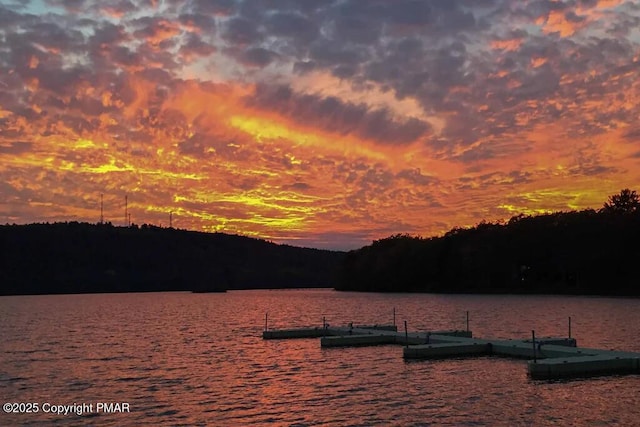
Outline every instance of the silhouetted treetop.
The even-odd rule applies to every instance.
[[[608,201],[604,203],[603,210],[608,213],[627,213],[640,212],[640,197],[637,195],[635,190],[633,191],[627,188],[622,190],[619,194],[609,196]]]

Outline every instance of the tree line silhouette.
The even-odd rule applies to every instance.
[[[0,295],[156,291],[188,291],[207,292],[249,288],[327,287],[333,286],[337,266],[345,253],[280,245],[258,239],[220,233],[202,233],[148,225],[124,227],[116,227],[109,224],[96,224],[67,222],[50,224],[8,225],[0,226]]]
[[[423,238],[400,234],[376,241],[371,245],[348,253],[340,267],[337,290],[400,292],[491,293],[550,293],[573,294],[624,295],[640,296],[638,269],[640,265],[640,201],[635,191],[624,189],[618,194],[611,196],[601,209],[554,213],[536,216],[517,215],[505,223],[482,222],[471,228],[454,228],[441,237]]]
[[[602,209],[554,213],[536,216],[518,215],[503,223],[482,222],[471,228],[454,228],[441,237],[422,238],[399,234],[375,241],[370,245],[347,253],[279,245],[264,240],[220,233],[204,233],[145,225],[124,227],[74,222],[0,226],[0,295],[110,292],[179,291],[215,292],[231,289],[304,287],[331,287],[347,291],[473,293],[541,293],[627,295],[639,296],[638,271],[640,260],[640,201],[635,191],[625,189],[609,198]]]

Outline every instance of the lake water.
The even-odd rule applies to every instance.
[[[572,333],[580,346],[640,352],[640,299],[625,299],[551,296],[506,296],[342,293],[329,290],[277,290],[269,291],[236,291],[220,294],[162,293],[0,297],[0,402],[38,403],[38,413],[0,413],[0,425],[188,425],[237,426],[256,425],[310,426],[529,425],[638,425],[640,421],[640,375],[549,382],[529,380],[525,361],[489,357],[436,361],[403,362],[401,346],[388,346],[322,350],[318,339],[265,341],[261,337],[267,311],[270,327],[320,326],[324,315],[330,324],[365,323],[391,323],[394,306],[398,325],[407,320],[410,330],[465,329],[465,311],[470,311],[470,327],[476,337],[527,338],[533,328],[538,336],[567,336],[567,317],[572,316]],[[85,405],[84,414],[55,415],[43,410],[72,404],[94,405],[90,412]],[[98,403],[128,403],[129,412],[107,414],[95,411]]]

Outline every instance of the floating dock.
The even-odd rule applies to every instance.
[[[618,356],[612,354],[618,352],[606,352],[601,350],[597,350],[598,354],[580,356],[553,358],[541,360],[534,363],[530,361],[528,364],[528,371],[532,378],[537,379],[547,379],[566,378],[589,375],[632,374],[636,374],[640,373],[640,355],[636,353],[622,353]]]
[[[307,338],[313,338],[331,336],[339,336],[352,335],[354,330],[353,326],[340,328],[330,327],[326,325],[323,327],[317,327],[293,329],[265,329],[263,332],[263,339],[284,339]],[[384,331],[393,333],[397,333],[397,327],[394,325],[366,325],[362,326],[358,326],[355,330],[364,330],[367,335],[371,334],[377,331]]]
[[[462,337],[471,337],[471,332],[458,330],[418,333],[410,333],[398,332],[396,325],[366,325],[362,326],[328,327],[330,326],[294,329],[272,329],[263,331],[263,339],[321,338],[321,347],[335,347],[366,346],[390,344],[413,345],[438,342],[437,336]]]
[[[529,376],[534,379],[551,379],[618,374],[640,374],[640,353],[580,348],[574,338],[547,338],[514,340],[473,338],[470,330],[433,331],[429,332],[398,332],[396,325],[383,325],[332,327],[325,326],[315,328],[272,330],[264,329],[263,339],[320,338],[321,347],[342,347],[388,345],[403,345],[403,358],[408,360],[417,359],[437,359],[484,356],[496,356],[531,359],[527,363]]]

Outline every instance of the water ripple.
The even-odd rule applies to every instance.
[[[463,329],[465,310],[472,312],[472,328],[476,336],[511,338],[529,333],[534,328],[542,335],[563,335],[565,316],[574,316],[574,333],[582,346],[609,347],[639,351],[640,300],[560,297],[463,296],[350,294],[324,290],[231,292],[204,298],[187,293],[54,296],[0,298],[0,317],[3,321],[3,341],[0,350],[0,395],[11,401],[47,401],[54,398],[60,404],[79,402],[130,402],[132,413],[72,416],[1,414],[0,425],[158,425],[391,426],[464,425],[633,425],[640,417],[640,376],[598,378],[581,381],[532,381],[526,377],[526,361],[487,357],[404,363],[400,346],[382,346],[371,348],[322,349],[317,340],[262,341],[261,336],[265,311],[274,327],[321,325],[323,316],[332,324],[390,322],[393,306],[399,319],[407,320],[411,329]]]

